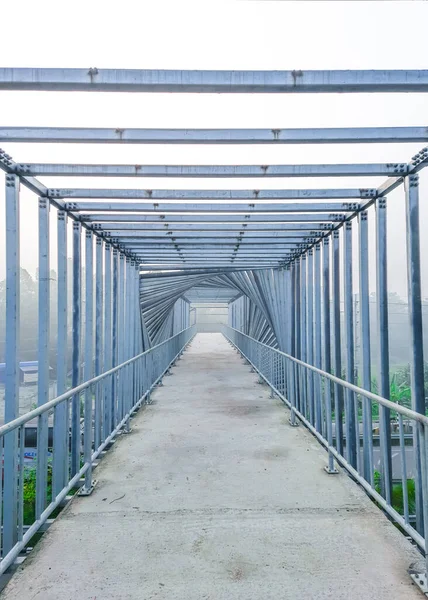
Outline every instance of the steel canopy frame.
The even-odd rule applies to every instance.
[[[389,389],[386,218],[389,192],[404,183],[406,200],[406,248],[411,339],[412,400],[415,411],[424,413],[419,208],[419,183],[417,173],[428,163],[428,150],[424,148],[408,163],[315,165],[114,165],[20,164],[0,150],[0,168],[6,172],[7,357],[6,416],[9,422],[17,416],[19,313],[19,183],[39,195],[39,358],[43,368],[38,397],[41,408],[49,399],[45,389],[49,324],[49,205],[58,210],[58,263],[61,269],[58,296],[58,332],[59,389],[65,392],[67,364],[64,348],[67,338],[67,221],[73,221],[72,360],[73,386],[111,369],[190,325],[186,292],[197,286],[201,297],[212,298],[218,293],[230,299],[229,325],[258,341],[294,356],[286,366],[273,357],[266,380],[290,402],[292,425],[297,413],[317,438],[327,438],[330,475],[335,472],[333,458],[341,462],[343,450],[357,480],[374,490],[372,419],[370,401],[371,375],[368,268],[369,207],[375,206],[377,308],[382,397],[388,399]],[[428,92],[428,71],[297,71],[287,72],[151,71],[80,69],[0,69],[0,90],[274,93]],[[292,129],[161,129],[0,127],[0,142],[158,144],[288,144],[409,143],[428,141],[428,126]],[[128,392],[140,388],[151,366],[147,362],[137,371],[125,366],[124,377],[114,378],[94,392],[94,411],[92,415],[90,388],[85,391],[84,432],[84,459],[88,465],[92,452],[91,427],[94,413],[94,440],[99,444],[107,441],[118,423],[129,426],[122,418],[129,413]],[[227,178],[254,177],[258,182],[245,190],[172,190],[48,188],[35,177],[51,176]],[[78,392],[70,394],[71,420],[64,411],[55,415],[53,483],[57,495],[66,489],[70,454],[72,477],[80,476],[80,409]],[[413,429],[416,458],[416,527],[410,524],[406,463],[402,463],[404,527],[422,548],[428,533],[427,432],[421,427]],[[16,466],[22,444],[22,431],[5,439],[3,480],[3,554],[10,555],[23,531],[15,510],[19,492]],[[386,175],[387,179],[379,188],[284,190],[256,190],[262,177],[335,177]],[[391,506],[391,449],[390,412],[383,411],[379,418],[381,505]],[[354,385],[356,351],[353,297],[355,285],[359,290],[362,379],[366,392],[361,436],[358,418],[360,389]],[[46,461],[38,461],[37,519],[46,508]],[[341,326],[346,336],[345,387],[332,374],[331,351],[336,372],[341,374]],[[39,438],[40,455],[48,446],[46,419],[42,418]],[[405,451],[403,421],[397,425],[401,453]],[[353,260],[359,259],[359,282],[352,282]],[[89,494],[93,485],[87,469],[83,491]],[[82,299],[81,264],[85,258],[85,295]],[[345,298],[345,324],[340,322],[340,297]],[[71,425],[71,445],[60,442]],[[85,323],[90,329],[81,348],[80,338]]]

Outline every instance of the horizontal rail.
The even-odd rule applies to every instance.
[[[12,503],[0,505],[3,539],[0,573],[4,572],[13,562],[26,545],[73,488],[81,487],[81,493],[87,496],[93,489],[92,472],[95,461],[114,439],[121,430],[129,431],[130,416],[149,398],[151,392],[194,337],[195,329],[194,324],[161,343],[107,371],[76,386],[52,400],[0,427],[0,451],[11,439],[16,441],[16,462],[13,468],[16,475],[12,480],[3,478],[7,465],[3,462],[0,484],[7,495],[16,499]],[[24,425],[33,419],[37,419],[37,456],[33,470],[36,474],[37,484],[34,518],[32,523],[24,523],[24,483],[27,469],[24,462]],[[51,414],[53,431],[52,462],[47,462],[48,444],[42,452],[40,444],[47,418]],[[70,419],[69,406],[76,398],[83,415],[77,422],[78,431],[74,431],[75,423]],[[73,471],[73,449],[72,440],[77,436],[78,468]],[[52,497],[48,499],[46,487],[48,482],[49,463],[52,469]]]
[[[242,332],[229,326],[223,326],[223,333],[226,338],[250,363],[263,379],[291,410],[290,425],[296,425],[296,417],[302,422],[326,449],[328,454],[328,465],[325,470],[329,473],[335,473],[333,458],[356,480],[382,509],[425,551],[428,534],[428,525],[426,521],[426,508],[428,500],[428,480],[427,476],[428,454],[428,418],[424,415],[400,405],[333,375],[325,371],[254,339]],[[393,411],[397,415],[399,431],[399,451],[401,458],[401,472],[403,507],[403,514],[392,504],[393,498],[382,489],[376,489],[373,472],[367,477],[361,458],[361,442],[363,442],[363,458],[365,462],[367,438],[362,437],[358,415],[358,408],[363,405],[365,397],[380,406]],[[412,446],[422,464],[422,477],[421,486],[423,503],[420,509],[424,515],[424,528],[422,532],[414,527],[415,519],[410,517],[409,506],[408,475],[406,463],[406,442],[404,434],[404,419],[415,424],[413,434],[417,433],[420,443]],[[336,386],[352,392],[352,403],[347,405],[350,397],[346,397],[344,414],[334,414],[332,400],[336,393]],[[352,453],[352,435],[356,435],[357,465],[351,464],[348,458]],[[382,440],[386,433],[381,428],[380,439],[381,461],[387,461],[386,450]],[[338,424],[341,428],[343,417],[346,434],[342,440],[338,440]],[[373,469],[373,431],[371,431],[370,463]],[[354,407],[354,421],[349,421],[350,407]]]
[[[141,358],[150,354],[170,342],[172,338],[168,339],[111,369],[75,387],[70,389],[66,392],[44,404],[7,423],[0,427],[0,438],[11,431],[40,416],[44,413],[52,410],[56,406],[61,403],[84,391],[88,388],[114,374],[121,370],[125,367],[134,363]],[[173,337],[180,336],[183,332],[180,332]]]
[[[258,344],[279,355],[283,356],[294,363],[299,365],[330,380],[331,381],[340,385],[383,406],[401,414],[409,418],[420,422],[428,426],[428,417],[397,404],[389,400],[360,387],[320,369],[310,364],[304,362],[290,355],[279,350],[266,345],[235,329],[227,325],[227,330],[232,330],[241,336],[245,337],[252,343]]]

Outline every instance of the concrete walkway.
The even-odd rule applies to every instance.
[[[95,472],[99,483],[91,498],[76,498],[59,517],[3,593],[5,599],[34,600],[190,600],[367,599],[410,600],[424,597],[412,584],[406,570],[421,557],[344,473],[331,477],[323,471],[327,455],[303,427],[292,429],[288,424],[288,412],[280,401],[269,399],[269,392],[219,334],[199,334],[164,384],[153,396],[154,403],[133,419],[132,434],[120,438]]]

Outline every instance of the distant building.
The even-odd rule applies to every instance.
[[[37,383],[38,379],[38,361],[24,361],[19,363],[19,380],[20,384],[33,384]],[[5,381],[6,369],[5,363],[0,363],[0,384],[4,385]],[[49,367],[50,374],[53,368]]]

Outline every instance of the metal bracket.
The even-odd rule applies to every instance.
[[[94,489],[98,482],[98,481],[94,479],[94,480],[91,481],[91,485],[89,489],[86,489],[83,485],[77,493],[78,496],[87,496],[91,495]]]
[[[414,574],[410,574],[411,578],[423,593],[426,596],[428,596],[428,587],[427,574],[425,573],[412,573]]]
[[[324,467],[325,472],[330,475],[334,475],[339,474],[339,472],[336,468],[330,469],[328,465]]]

